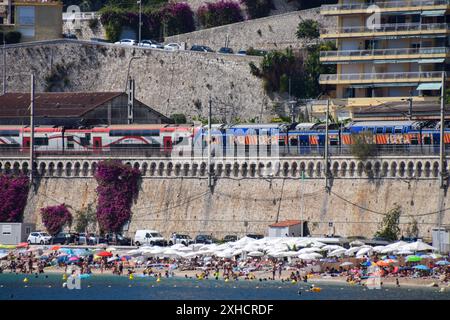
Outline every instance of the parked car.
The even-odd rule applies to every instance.
[[[260,239],[264,238],[264,235],[258,234],[248,234],[245,236],[255,239]]]
[[[106,234],[105,237],[108,244],[109,245],[113,245],[130,246],[132,241],[131,240],[130,238],[122,236],[121,234]]]
[[[233,54],[233,50],[231,48],[225,47],[221,47],[223,48],[220,48],[218,52],[220,53],[227,54]]]
[[[164,46],[165,51],[166,50],[171,51],[177,51],[182,49],[182,46],[180,44],[176,43],[170,43]]]
[[[63,38],[68,39],[74,39],[74,40],[78,39],[76,35],[72,33],[68,32],[70,33],[63,33]]]
[[[239,50],[237,53],[237,55],[246,55],[247,54],[245,50]]]
[[[32,232],[28,237],[27,242],[30,244],[46,244],[50,243],[51,238],[52,238],[48,233],[44,232]]]
[[[77,242],[78,238],[77,234],[67,233],[62,232],[52,237],[53,238],[49,241],[53,244],[68,244]]]
[[[235,235],[227,235],[223,238],[223,242],[233,242],[238,240],[238,237]]]
[[[161,44],[153,40],[140,40],[142,41],[138,43],[138,46],[145,47],[147,47],[157,49],[164,49],[164,46]]]
[[[180,244],[187,246],[194,243],[194,242],[190,236],[189,235],[181,234],[176,234],[175,244],[172,238],[169,241],[169,245]]]
[[[159,232],[154,230],[137,230],[135,234],[134,241],[135,245],[139,246],[144,245],[155,245],[166,246],[167,242]]]
[[[130,39],[123,39],[121,40],[116,42],[113,44],[126,45],[132,46],[137,45],[137,44],[136,40]]]
[[[201,235],[197,235],[195,239],[195,243],[199,243],[208,244],[217,243],[218,241],[218,240],[214,238],[210,235],[203,235],[199,234]]]
[[[191,51],[208,52],[214,52],[210,47],[202,45],[194,45],[191,47]]]
[[[94,234],[89,234],[86,238],[86,233],[80,233],[79,236],[78,243],[80,244],[95,245],[101,243],[102,243],[106,244],[107,242],[105,238]]]

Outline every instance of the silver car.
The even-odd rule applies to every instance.
[[[137,44],[136,40],[130,39],[123,39],[117,42],[114,43],[116,44],[123,45],[127,45],[132,46],[137,45]]]

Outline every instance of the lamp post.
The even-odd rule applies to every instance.
[[[141,36],[142,20],[142,0],[138,0],[137,3],[138,5],[139,3],[139,30],[138,41],[138,45],[140,44],[141,40]]]

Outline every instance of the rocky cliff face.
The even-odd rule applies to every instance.
[[[36,75],[36,92],[49,91],[69,91],[73,92],[96,91],[125,91],[127,73],[135,80],[137,99],[168,116],[175,113],[183,113],[190,119],[206,118],[208,110],[207,105],[210,96],[213,104],[213,118],[223,121],[247,120],[257,118],[267,122],[274,114],[272,101],[264,92],[261,80],[251,75],[249,64],[252,61],[258,64],[261,58],[235,55],[222,55],[187,51],[171,52],[157,50],[121,47],[113,45],[103,45],[85,42],[62,41],[50,44],[26,45],[7,48],[7,91],[29,92],[29,77],[27,73],[32,72]]]

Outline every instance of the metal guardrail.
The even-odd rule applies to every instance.
[[[407,0],[403,1],[392,1],[386,2],[364,3],[356,3],[328,5],[321,5],[321,12],[328,11],[353,10],[363,10],[368,8],[372,5],[375,5],[382,9],[394,8],[413,7],[433,6],[450,5],[450,0]]]
[[[442,71],[434,71],[432,72],[405,72],[383,73],[366,73],[344,74],[324,74],[320,75],[319,80],[324,82],[329,81],[357,81],[380,80],[401,80],[418,79],[422,81],[429,79],[437,79],[442,77]]]
[[[88,152],[64,151],[48,149],[34,152],[37,158],[41,157],[46,159],[54,157],[58,158],[62,157],[67,158],[81,159],[96,158],[126,158],[133,159],[133,157],[155,159],[176,159],[194,160],[207,159],[207,149],[205,148],[195,153],[189,151],[181,153],[161,150],[135,149],[130,148],[128,149],[120,150]],[[275,158],[280,157],[285,158],[294,157],[317,156],[324,156],[325,150],[324,145],[294,146],[280,146],[271,151],[267,151],[260,147],[256,150],[256,145],[252,146],[255,152],[250,154],[248,146],[242,145],[235,149],[227,148],[216,153],[214,157],[215,160],[224,159],[233,159],[248,158],[254,156],[261,158]],[[374,155],[379,156],[439,156],[439,145],[398,145],[377,145]],[[29,157],[29,150],[25,148],[12,148],[8,149],[0,149],[0,157],[10,158],[14,157],[21,158],[25,158]],[[330,156],[352,156],[352,151],[350,145],[329,145],[328,149]],[[450,148],[447,148],[446,153],[450,155]]]
[[[320,51],[320,57],[352,57],[375,56],[400,55],[415,55],[420,54],[420,55],[443,54],[448,54],[450,51],[449,47],[431,47],[427,48],[414,48],[392,49],[384,49],[362,50],[349,50],[327,51]]]
[[[395,32],[405,32],[416,31],[420,32],[424,31],[443,30],[449,31],[449,24],[445,23],[413,24],[402,24],[382,24],[378,26],[374,26],[373,29],[366,26],[353,26],[337,28],[325,28],[321,29],[321,35],[336,34],[341,34],[364,33],[372,33]]]

